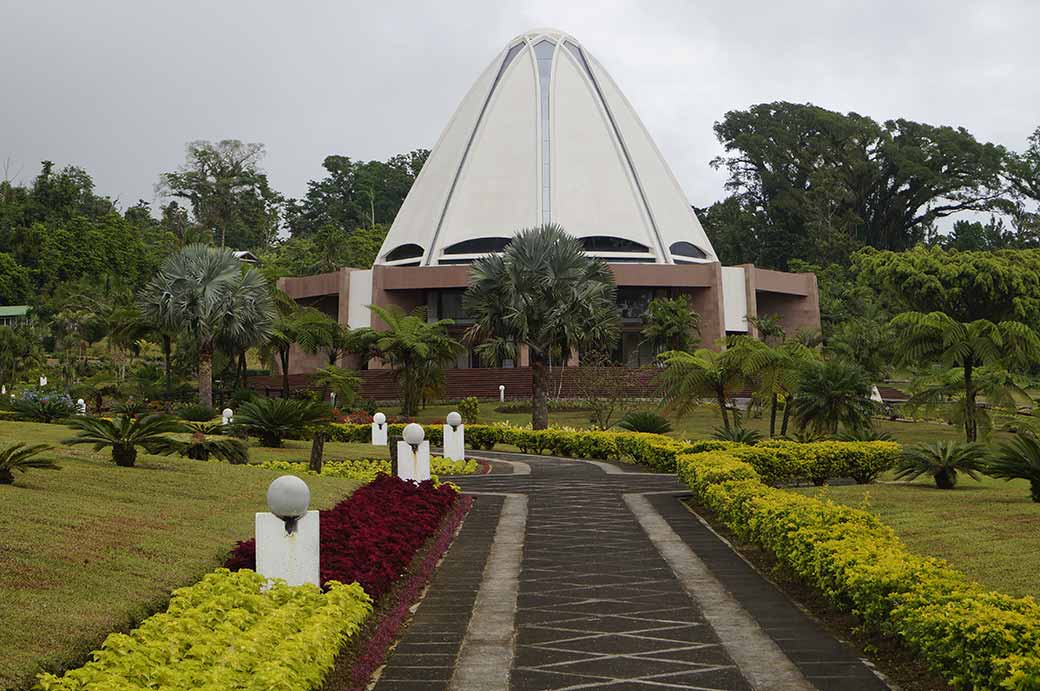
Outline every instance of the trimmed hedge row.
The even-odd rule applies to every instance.
[[[1040,606],[1032,597],[1018,598],[987,590],[942,561],[912,554],[894,532],[871,513],[767,486],[755,466],[741,458],[744,449],[679,455],[678,473],[698,499],[743,540],[762,546],[800,579],[814,587],[840,609],[857,614],[871,629],[896,638],[922,656],[928,665],[958,688],[1040,690]]]
[[[325,476],[349,479],[364,483],[372,482],[380,474],[390,475],[392,468],[390,459],[350,459],[341,461],[327,461],[323,463],[320,475]],[[435,477],[443,475],[466,475],[476,473],[479,469],[477,462],[472,460],[457,461],[436,456],[431,458],[431,474]],[[271,461],[255,465],[254,467],[297,474],[315,474],[310,471],[306,462],[280,461]]]
[[[45,691],[116,691],[152,688],[217,691],[228,689],[315,689],[322,684],[346,638],[355,634],[372,610],[372,600],[358,584],[328,583],[326,593],[313,586],[290,587],[279,581],[261,593],[265,578],[252,571],[231,572],[221,568],[194,585],[174,591],[168,611],[151,616],[129,634],[110,634],[91,662],[60,677],[42,673],[35,688]]]
[[[656,434],[555,428],[536,430],[499,425],[466,425],[466,440],[469,447],[489,450],[499,443],[518,447],[522,453],[547,454],[561,457],[632,461],[646,465],[660,472],[676,472],[676,458],[682,454],[727,450],[754,467],[764,481],[770,484],[787,484],[805,482],[821,484],[834,477],[851,477],[861,483],[871,482],[882,472],[895,466],[899,459],[901,448],[896,442],[852,442],[830,441],[804,443],[782,440],[767,440],[752,446],[712,439],[692,441],[683,441]],[[363,443],[370,440],[370,427],[366,425],[334,424],[333,439]],[[425,426],[427,437],[435,446],[442,442],[442,426]],[[400,434],[404,425],[390,425],[390,434]]]

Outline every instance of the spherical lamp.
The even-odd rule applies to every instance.
[[[446,423],[451,426],[453,430],[457,429],[462,423],[462,419],[461,415],[457,412],[452,411],[448,414],[446,418]]]
[[[267,494],[267,503],[271,512],[285,522],[287,533],[295,532],[296,521],[307,513],[310,497],[309,488],[305,482],[297,476],[285,475],[277,478],[270,484]]]
[[[385,414],[381,412],[377,412],[373,417],[373,421],[381,428],[386,422],[386,418]]]
[[[404,441],[413,447],[416,447],[423,441],[425,434],[423,427],[416,423],[410,423],[405,426],[402,434]]]

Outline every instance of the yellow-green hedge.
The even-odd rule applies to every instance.
[[[1040,689],[1040,606],[1032,597],[1016,598],[987,590],[940,560],[913,555],[891,529],[872,513],[766,486],[754,466],[740,458],[738,450],[680,455],[678,475],[689,485],[698,499],[743,540],[762,546],[802,580],[810,584],[842,610],[854,612],[872,629],[897,638],[921,655],[927,664],[957,687],[975,689]]]
[[[372,482],[379,473],[390,475],[392,470],[390,459],[350,459],[341,461],[328,461],[322,464],[321,475],[349,479],[365,483]],[[431,462],[431,472],[432,476],[474,474],[479,470],[479,466],[475,460],[456,461],[440,457],[432,457]],[[272,461],[259,464],[255,467],[293,473],[311,474],[306,463],[285,461]]]
[[[40,675],[36,688],[45,691],[122,691],[140,689],[222,691],[226,689],[309,691],[320,687],[347,638],[357,633],[372,609],[372,601],[358,584],[329,583],[327,593],[314,586],[289,587],[278,581],[261,593],[265,578],[251,571],[218,569],[194,585],[174,591],[168,610],[150,617],[129,634],[110,634],[91,662],[60,677],[49,674]]]

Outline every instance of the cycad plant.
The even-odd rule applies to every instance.
[[[52,396],[15,399],[11,401],[11,408],[21,420],[45,423],[49,423],[69,417],[74,413],[75,408],[69,397],[62,395],[52,395]]]
[[[139,446],[150,453],[163,453],[169,446],[170,440],[165,434],[179,432],[184,430],[179,420],[159,413],[138,418],[127,416],[121,416],[111,419],[89,416],[70,418],[67,422],[68,426],[79,431],[76,436],[64,442],[71,445],[78,444],[93,444],[95,452],[110,446],[113,461],[120,467],[131,467],[135,465]]]
[[[1024,479],[1030,482],[1031,499],[1035,502],[1040,502],[1040,441],[1033,433],[1019,433],[1014,439],[1001,445],[993,458],[986,467],[985,472],[990,476],[1007,480],[1018,479]]]
[[[762,439],[762,434],[757,431],[745,428],[741,426],[736,426],[729,428],[715,428],[711,436],[718,440],[735,442],[743,444],[753,445]]]
[[[242,440],[231,438],[211,439],[209,435],[220,435],[223,431],[221,424],[206,422],[184,422],[181,430],[192,433],[191,439],[186,441],[169,438],[157,445],[154,452],[163,455],[175,454],[194,460],[208,461],[213,458],[233,464],[248,464],[248,448]]]
[[[52,448],[45,444],[27,445],[22,442],[0,448],[0,484],[12,484],[14,480],[14,471],[25,473],[30,469],[59,469],[52,459],[38,457],[39,454]]]
[[[292,437],[301,438],[311,426],[327,422],[331,412],[327,406],[318,402],[289,399],[259,398],[242,404],[234,417],[234,426],[259,438],[263,447],[280,447],[284,438]]]
[[[652,411],[633,411],[624,416],[621,421],[617,423],[617,427],[624,430],[638,432],[660,434],[666,434],[672,430],[672,426],[668,419],[656,412]]]
[[[898,479],[911,481],[923,475],[929,475],[933,477],[936,487],[940,489],[952,489],[956,486],[958,474],[962,472],[978,482],[981,472],[986,471],[988,454],[985,447],[976,443],[945,440],[929,444],[918,444],[904,449],[902,459],[894,477]]]

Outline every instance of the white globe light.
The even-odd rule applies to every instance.
[[[506,387],[504,386],[506,385],[500,385],[499,388],[500,391],[504,391]]]
[[[423,427],[416,423],[410,423],[404,427],[403,434],[404,441],[413,446],[416,446],[423,441],[425,434]]]
[[[222,412],[222,417],[226,418],[230,418],[233,417],[233,410],[230,408],[225,408]]]
[[[378,425],[382,425],[386,423],[386,418],[385,414],[381,412],[377,412],[373,417],[373,421]]]
[[[283,520],[297,518],[306,514],[310,498],[310,492],[306,483],[297,476],[289,475],[277,477],[270,485],[267,494],[267,503],[271,512]]]
[[[453,428],[457,428],[458,426],[462,424],[462,419],[461,415],[457,412],[452,411],[448,414],[446,418],[447,424]]]

